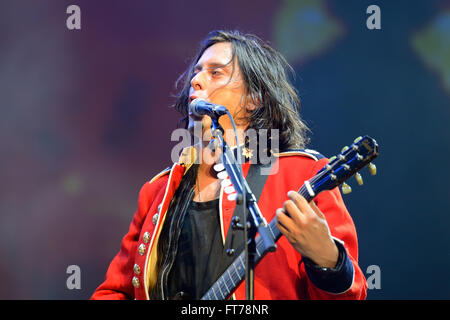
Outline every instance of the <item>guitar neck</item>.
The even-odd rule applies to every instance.
[[[232,294],[245,277],[245,267],[246,263],[245,252],[244,250],[205,294],[200,300],[224,300]],[[267,247],[266,249],[261,238],[258,235],[255,240],[256,244],[255,266],[269,251]],[[276,243],[282,235],[277,226],[276,227],[277,221],[275,216],[268,225],[269,231]],[[309,202],[313,199],[305,185],[303,185],[298,192]]]

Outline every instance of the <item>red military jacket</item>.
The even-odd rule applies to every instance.
[[[139,193],[138,206],[128,231],[122,241],[120,251],[113,259],[109,267],[104,281],[95,291],[90,299],[148,299],[156,280],[157,252],[158,240],[169,204],[184,174],[191,166],[195,157],[195,152],[187,148],[182,154],[179,162],[165,170],[143,185]],[[324,291],[315,286],[309,278],[301,259],[301,255],[295,250],[284,236],[279,239],[276,251],[268,253],[255,268],[254,298],[260,300],[325,299],[365,299],[367,292],[367,285],[364,275],[358,265],[358,250],[356,230],[352,219],[345,206],[338,188],[320,193],[314,200],[325,216],[332,236],[343,242],[354,270],[353,281],[349,289],[339,294]],[[257,205],[269,223],[274,218],[276,209],[282,207],[287,198],[287,192],[291,190],[299,190],[305,181],[313,176],[329,161],[325,158],[318,160],[313,153],[296,151],[278,154],[276,162],[272,167],[272,171],[277,173],[268,176]],[[222,187],[220,191],[219,210],[222,238],[224,242],[229,228],[236,203],[228,199]],[[236,289],[233,296],[237,299],[245,299],[245,280]],[[250,162],[243,164],[244,175],[248,172]]]

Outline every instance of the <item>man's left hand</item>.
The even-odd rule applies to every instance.
[[[314,202],[308,203],[305,198],[295,191],[289,191],[288,196],[290,199],[284,202],[284,207],[276,210],[276,216],[278,221],[277,226],[281,232],[301,255],[307,257],[313,261],[319,266],[331,268],[335,267],[338,260],[339,251],[331,236],[329,228],[324,215],[315,204]]]

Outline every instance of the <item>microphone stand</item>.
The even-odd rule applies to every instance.
[[[212,120],[211,128],[213,137],[217,140],[222,148],[222,162],[231,181],[237,193],[237,204],[245,203],[250,215],[247,215],[246,209],[243,217],[246,217],[245,226],[238,229],[244,229],[244,240],[246,260],[246,272],[245,276],[246,288],[246,300],[254,300],[254,277],[255,259],[257,254],[255,237],[258,231],[264,246],[263,250],[272,252],[276,250],[276,245],[270,233],[269,227],[257,204],[256,198],[252,192],[239,167],[233,153],[223,138],[223,129],[218,122],[219,115],[215,114],[210,116]]]

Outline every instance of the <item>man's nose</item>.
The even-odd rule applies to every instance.
[[[201,90],[202,88],[202,84],[201,80],[202,76],[202,72],[200,70],[191,80],[191,87],[195,89],[193,90]]]

